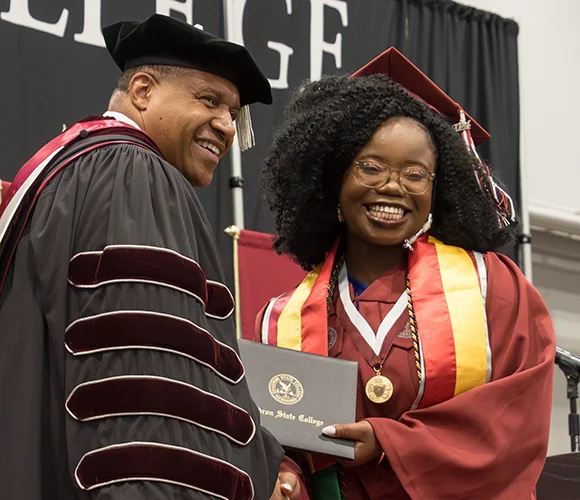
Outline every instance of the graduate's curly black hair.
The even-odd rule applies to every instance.
[[[295,94],[288,107],[285,120],[275,135],[263,168],[263,180],[267,200],[276,220],[277,236],[274,246],[278,253],[290,253],[307,270],[322,262],[343,228],[337,219],[337,209],[343,176],[356,156],[385,121],[394,117],[408,117],[420,123],[429,134],[437,152],[436,179],[434,197],[433,224],[430,233],[445,243],[483,252],[493,250],[511,240],[516,223],[503,230],[498,224],[495,202],[481,190],[473,172],[477,159],[466,147],[460,136],[446,120],[423,103],[409,95],[402,87],[383,75],[375,75],[368,77],[349,78],[345,76],[330,76],[304,86]]]

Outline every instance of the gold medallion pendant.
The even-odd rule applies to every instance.
[[[380,404],[389,400],[393,393],[393,385],[389,378],[382,375],[377,371],[376,375],[369,379],[365,387],[365,391],[368,398],[374,403]]]

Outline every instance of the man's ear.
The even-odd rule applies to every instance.
[[[151,74],[144,72],[137,72],[132,77],[129,83],[128,92],[133,105],[140,111],[145,111],[148,107],[150,100],[158,85],[158,84]]]

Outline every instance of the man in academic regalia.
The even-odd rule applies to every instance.
[[[271,87],[247,50],[171,18],[155,15],[143,22],[124,22],[103,29],[107,49],[123,72],[105,115],[82,120],[49,143],[24,165],[3,197],[0,224],[0,494],[2,500],[137,499],[267,499],[273,491],[283,450],[260,426],[258,410],[251,400],[235,340],[232,297],[225,285],[215,240],[193,187],[207,186],[217,165],[231,146],[237,123],[242,150],[251,140],[246,106],[254,102],[271,103]]]

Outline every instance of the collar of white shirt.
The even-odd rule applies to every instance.
[[[132,126],[140,130],[141,130],[137,123],[122,113],[113,111],[107,111],[102,115],[105,117],[110,117],[123,122]]]

